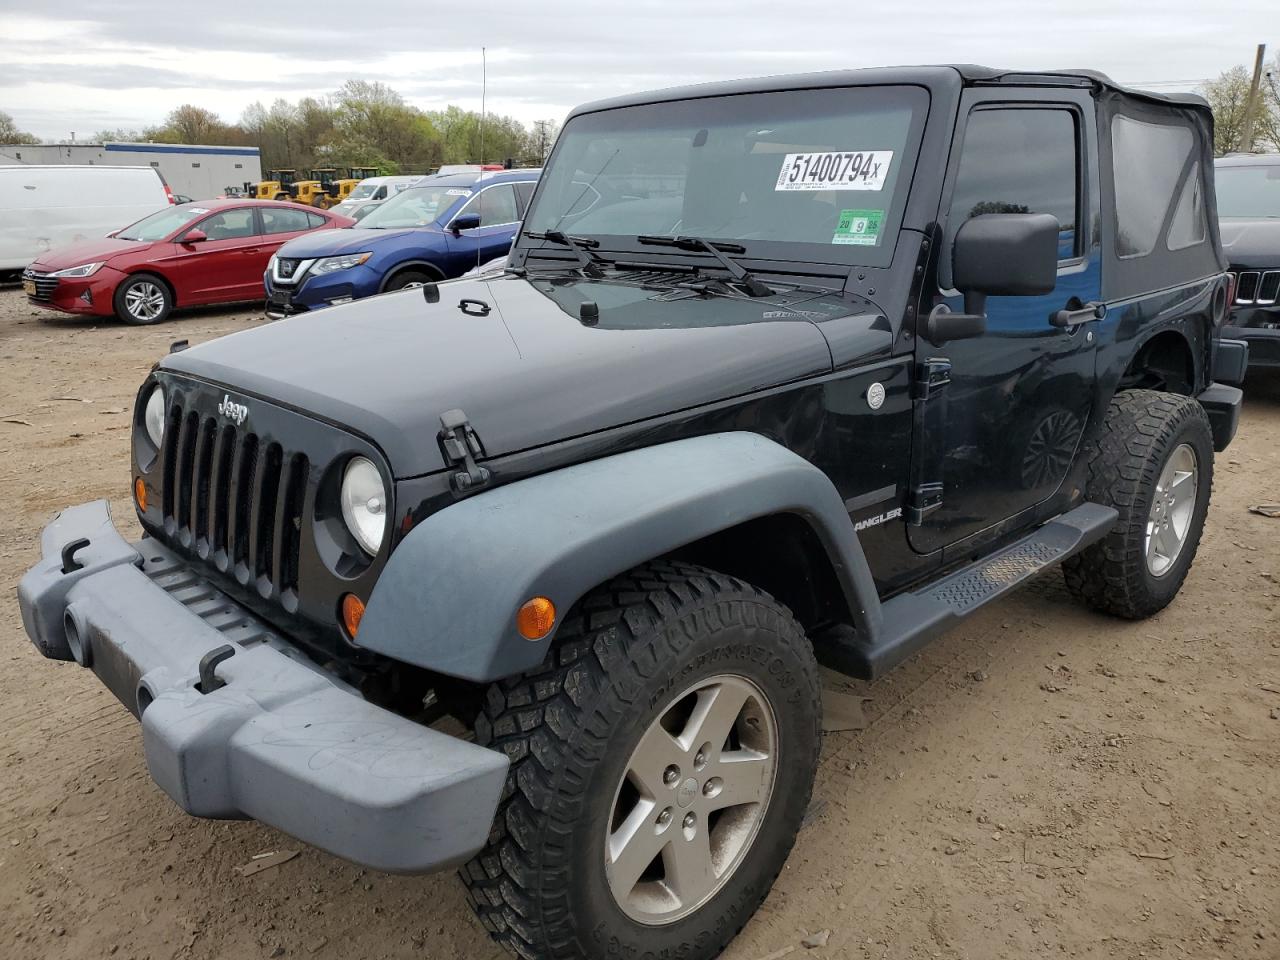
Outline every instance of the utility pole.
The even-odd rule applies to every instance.
[[[1257,49],[1255,63],[1249,94],[1246,103],[1239,150],[1245,153],[1251,153],[1253,148],[1255,118],[1260,96],[1260,88],[1266,48],[1265,44],[1258,44]]]

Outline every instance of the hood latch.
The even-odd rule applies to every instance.
[[[441,448],[449,465],[462,468],[451,475],[451,486],[456,495],[469,494],[486,485],[492,476],[490,470],[478,464],[476,458],[484,456],[484,449],[478,436],[462,409],[452,409],[441,415],[440,420],[442,431],[440,436]]]

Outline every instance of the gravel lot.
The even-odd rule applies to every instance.
[[[1247,512],[1251,504],[1280,501],[1280,378],[1252,382],[1239,438],[1220,459],[1206,537],[1182,597],[1157,618],[1136,625],[1110,620],[1074,607],[1055,573],[979,616],[874,687],[832,678],[833,686],[866,698],[867,729],[828,734],[811,819],[771,897],[725,956],[738,960],[780,956],[849,957],[1280,957],[1280,521]],[[0,653],[0,958],[152,957],[484,958],[505,956],[484,937],[452,876],[396,878],[355,868],[255,824],[189,820],[148,780],[135,722],[93,677],[76,666],[41,660],[22,630],[13,588],[37,555],[38,530],[61,506],[107,496],[123,526],[136,529],[128,496],[128,409],[149,366],[179,337],[198,342],[260,323],[253,312],[226,310],[179,314],[158,328],[95,325],[35,311],[14,287],[0,288],[0,362],[6,386],[0,407],[0,569],[6,587]],[[300,849],[294,859],[246,878],[234,870],[260,853]],[[826,946],[803,948],[801,939],[828,930]]]

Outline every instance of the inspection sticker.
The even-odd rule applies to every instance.
[[[471,191],[466,189],[448,189],[444,192],[449,196],[461,196],[465,197],[471,195]]]
[[[876,150],[871,151],[796,153],[786,154],[775,186],[775,191],[816,190],[863,190],[878,191],[882,189],[891,166],[894,151]]]
[[[877,245],[884,215],[884,210],[847,210],[842,210],[831,243],[836,244],[869,245]]]

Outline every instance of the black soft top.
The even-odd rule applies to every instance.
[[[955,88],[969,85],[1006,84],[1022,86],[1084,86],[1151,103],[1187,107],[1211,113],[1208,103],[1199,95],[1188,93],[1160,93],[1123,86],[1098,71],[1083,69],[1036,71],[996,69],[979,65],[959,64],[864,68],[762,77],[705,83],[630,94],[588,103],[574,109],[569,116],[649,103],[772,91],[866,85],[917,84],[930,87]]]

